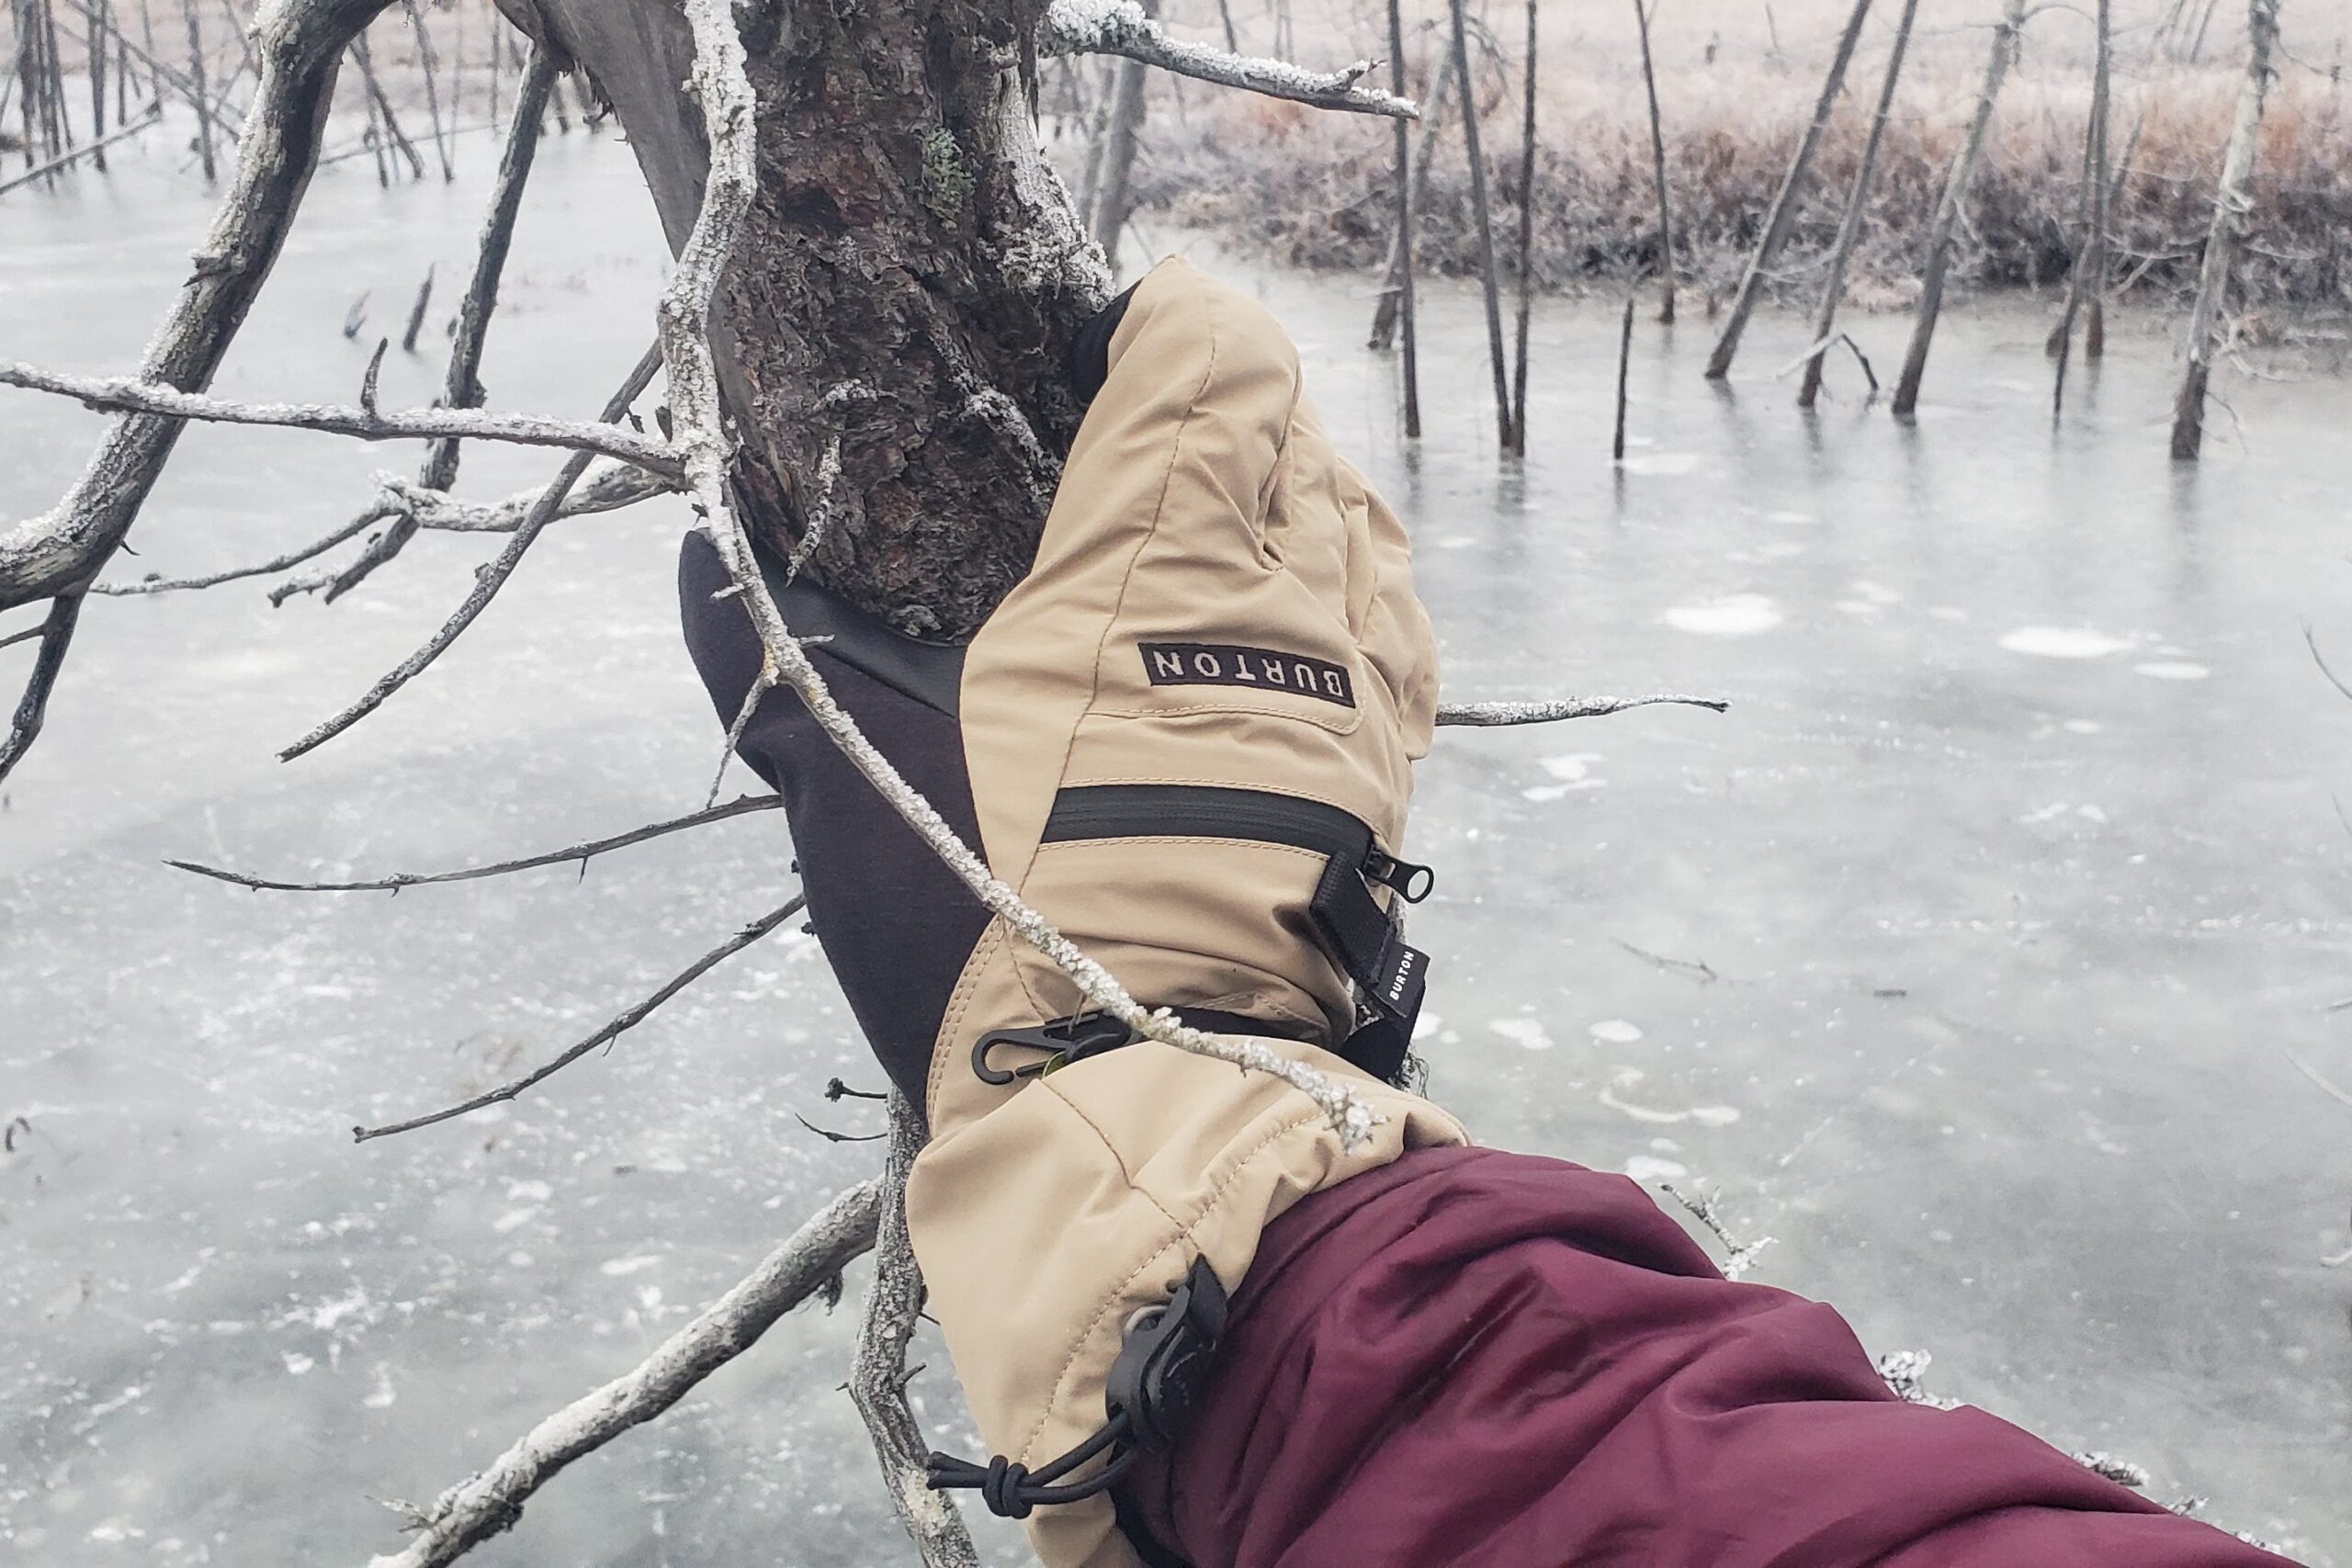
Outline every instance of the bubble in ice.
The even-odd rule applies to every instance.
[[[1619,1019],[1608,1019],[1589,1023],[1589,1031],[1596,1039],[1613,1043],[1628,1043],[1638,1041],[1644,1037],[1643,1030],[1629,1021]]]
[[[641,1254],[609,1259],[600,1265],[600,1272],[606,1277],[621,1277],[630,1275],[659,1265],[662,1260],[658,1255],[645,1255]]]
[[[2148,678],[2170,681],[2199,681],[2207,678],[2211,672],[2207,667],[2197,662],[2183,660],[2160,660],[2141,663],[2134,666],[2134,672]]]
[[[2007,632],[1999,638],[1999,647],[2008,651],[2043,658],[2075,660],[2088,660],[2107,657],[2132,646],[2129,640],[2086,627],[2024,626]]]
[[[1703,636],[1734,637],[1754,635],[1773,629],[1784,619],[1775,602],[1765,596],[1752,593],[1736,593],[1697,604],[1673,607],[1666,612],[1662,619],[1675,629]]]

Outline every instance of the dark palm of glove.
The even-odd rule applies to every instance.
[[[1416,871],[1389,855],[1402,836],[1408,761],[1426,747],[1435,692],[1432,652],[1396,522],[1333,453],[1299,394],[1295,354],[1261,307],[1178,262],[1162,265],[1080,333],[1072,377],[1094,400],[1073,450],[1035,565],[967,649],[916,642],[769,563],[769,585],[839,701],[884,754],[1005,880],[1148,1004],[1175,1006],[1204,1027],[1345,1043],[1367,1017],[1385,1022],[1369,1055],[1379,1077],[1395,1070],[1422,979],[1419,956],[1396,938],[1381,883],[1404,889]],[[919,1107],[932,1105],[942,1072],[984,1032],[1040,1025],[1080,1011],[1076,987],[1035,954],[1011,952],[978,902],[824,736],[795,694],[779,687],[763,700],[739,745],[743,759],[783,794],[816,931],[861,1026],[893,1082]],[[720,716],[731,721],[762,663],[758,642],[711,547],[696,534],[681,555],[681,595],[689,647]],[[1001,1066],[1023,1066],[1019,1044],[1007,1045]]]

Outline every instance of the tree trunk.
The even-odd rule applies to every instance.
[[[2065,301],[2049,344],[2057,360],[2053,380],[2052,420],[2061,414],[2075,316],[2086,307],[2085,357],[2095,360],[2103,355],[2103,301],[2106,274],[2105,248],[2109,169],[2107,138],[2110,110],[2111,16],[2109,0],[2098,0],[2096,15],[2097,35],[2093,94],[2084,152],[2084,238],[2070,273]]]
[[[1440,49],[1440,62],[1426,99],[1421,103],[1420,134],[1410,158],[1409,193],[1402,200],[1414,212],[1423,209],[1442,114],[1454,79],[1454,58],[1450,47]],[[1393,240],[1367,346],[1378,350],[1387,350],[1394,342],[1409,260],[1402,237]],[[1392,31],[1392,51],[1401,56],[1401,21]],[[1400,135],[1405,122],[1398,121]],[[1402,96],[1402,86],[1395,89]]]
[[[1846,271],[1861,230],[1879,151],[1891,109],[1919,0],[1905,0],[1893,41],[1879,96],[1829,266],[1812,331],[1813,346],[1805,363],[1798,400],[1800,407],[1812,409],[1817,398]]]
[[[1774,201],[1764,231],[1742,277],[1737,294],[1704,372],[1709,380],[1726,378],[1749,318],[1761,295],[1771,266],[1792,227],[1815,152],[1829,120],[1871,0],[1855,0],[1808,125]]]
[[[1418,349],[1413,293],[1412,235],[1416,196],[1411,171],[1411,139],[1408,126],[1401,118],[1394,122],[1396,198],[1396,233],[1392,243],[1390,285],[1382,297],[1383,310],[1402,327],[1402,408],[1404,434],[1410,440],[1420,435],[1418,371]],[[1403,59],[1403,35],[1400,0],[1387,0],[1392,91],[1402,97],[1406,86]],[[1380,318],[1376,314],[1373,346],[1383,347]]]
[[[1521,159],[1520,172],[1520,217],[1516,247],[1516,310],[1513,378],[1509,450],[1523,457],[1525,452],[1529,344],[1532,289],[1532,246],[1536,157],[1538,57],[1538,0],[1527,0]]]
[[[1145,111],[1146,73],[1148,67],[1134,59],[1118,61],[1102,142],[1092,202],[1086,215],[1093,236],[1115,268],[1121,239],[1132,212],[1131,177]],[[1142,0],[1146,16],[1157,16],[1159,0]]]
[[[2220,177],[2188,339],[2186,369],[2176,404],[2169,453],[2177,460],[2194,460],[2200,452],[2204,405],[2211,359],[2236,251],[2251,205],[2250,185],[2266,94],[2270,77],[2270,58],[2278,35],[2279,0],[2249,0],[2249,38],[2247,64]]]
[[[1916,322],[1893,404],[1894,414],[1906,417],[1914,412],[1932,337],[1937,325],[1950,260],[1951,243],[1983,152],[1996,103],[2017,51],[2018,35],[2025,19],[2024,0],[2006,0],[2004,17],[1996,28],[1984,79],[1967,137],[1954,163],[1931,225]]]
[[[1474,208],[1479,239],[1482,281],[1500,445],[1509,451],[1512,439],[1512,417],[1498,297],[1496,255],[1485,167],[1478,137],[1477,108],[1468,62],[1467,23],[1464,0],[1450,0],[1456,73],[1462,85],[1463,120]]]
[[[774,8],[746,27],[760,175],[739,258],[721,284],[713,321],[722,393],[741,440],[731,477],[750,526],[769,547],[789,553],[828,444],[839,441],[839,477],[810,570],[853,601],[912,632],[967,636],[1028,564],[1080,408],[1061,367],[1073,330],[1107,300],[1109,277],[1036,144],[1022,65],[1037,0],[898,0],[890,6]],[[541,0],[514,20],[585,72],[618,117],[674,249],[683,243],[696,211],[708,161],[696,109],[680,89],[692,66],[690,34],[677,11],[635,0]]]
[[[1676,265],[1668,185],[1660,109],[1657,90],[1649,29],[1649,9],[1656,1],[1634,0],[1639,34],[1659,219],[1661,300],[1657,321],[1670,326],[1675,319]]]

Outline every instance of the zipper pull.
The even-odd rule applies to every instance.
[[[1374,845],[1367,851],[1363,870],[1368,879],[1388,886],[1408,903],[1417,904],[1424,900],[1433,889],[1434,880],[1433,871],[1429,866],[1408,862],[1385,852]]]

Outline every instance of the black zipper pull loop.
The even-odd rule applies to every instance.
[[[1389,887],[1408,903],[1417,904],[1428,897],[1433,889],[1434,876],[1431,867],[1405,861],[1390,854],[1374,845],[1367,850],[1363,873],[1368,879]]]

